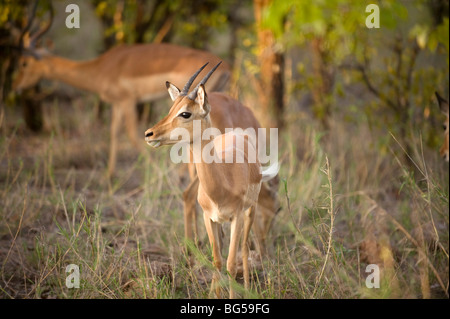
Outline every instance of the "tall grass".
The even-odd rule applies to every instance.
[[[105,177],[108,146],[108,125],[97,122],[88,107],[55,104],[46,108],[46,132],[38,135],[28,133],[15,110],[6,110],[0,137],[0,295],[5,298],[208,298],[212,269],[211,251],[203,225],[199,225],[201,245],[190,247],[196,262],[189,264],[183,236],[182,193],[187,183],[187,174],[183,167],[170,162],[167,149],[149,150],[139,155],[124,138],[121,143],[117,175],[111,180]],[[362,125],[350,128],[342,121],[332,122],[332,133],[324,134],[307,120],[300,119],[296,124],[287,126],[280,137],[281,180],[279,194],[283,209],[276,217],[267,240],[270,250],[269,256],[261,258],[253,251],[251,255],[251,286],[247,296],[256,298],[448,298],[449,232],[448,225],[448,166],[441,162],[436,150],[423,149],[418,136],[414,154],[410,154],[414,169],[402,162],[402,147],[391,136],[391,152],[383,153],[375,146],[378,136]],[[381,272],[380,288],[368,289],[364,283],[368,275],[365,271],[367,264],[378,264]],[[80,288],[68,289],[65,284],[68,264],[77,264],[80,269]],[[237,277],[236,290],[244,295],[242,278]],[[228,281],[224,274],[223,288],[227,289]],[[140,131],[144,132],[146,125],[141,125]]]

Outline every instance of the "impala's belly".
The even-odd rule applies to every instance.
[[[235,211],[231,209],[227,209],[223,208],[219,210],[219,208],[217,208],[213,210],[210,215],[210,219],[215,222],[218,223],[230,222],[232,219],[235,213]]]
[[[157,100],[168,96],[167,89],[165,84],[166,80],[174,83],[181,83],[187,76],[187,75],[175,73],[163,73],[161,74],[157,74],[132,78],[122,78],[120,81],[121,86],[127,91],[132,92],[136,100],[140,102],[144,102]]]
[[[208,217],[213,221],[217,223],[221,223],[228,222],[232,219],[235,209],[231,209],[231,205],[223,205],[220,207],[205,193],[199,192],[198,199],[199,205],[201,206],[204,213]]]
[[[167,96],[166,92],[156,92],[154,93],[149,93],[138,96],[137,101],[140,102],[149,102],[161,99]]]
[[[241,214],[252,206],[256,206],[259,192],[261,187],[260,184],[251,184],[248,189],[244,197],[237,197],[231,196],[229,197],[219,205],[217,204],[210,198],[204,192],[203,194],[199,193],[198,201],[204,212],[213,222],[219,223],[230,222],[236,214]]]
[[[151,101],[159,99],[165,97],[167,94],[167,90],[165,86],[165,82],[171,74],[158,74],[154,75],[123,80],[124,84],[128,86],[132,90],[133,90],[137,101],[142,102]]]

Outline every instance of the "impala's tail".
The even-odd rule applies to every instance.
[[[278,173],[279,169],[279,167],[278,163],[275,163],[264,169],[263,168],[261,173],[262,177],[262,182],[265,182],[270,180],[275,177]]]

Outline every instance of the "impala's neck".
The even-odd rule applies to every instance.
[[[48,56],[43,58],[42,63],[46,63],[46,70],[44,76],[49,79],[54,80],[58,80],[78,88],[87,90],[93,92],[99,92],[101,83],[98,79],[98,73],[96,60],[86,61],[79,62],[55,56]]]
[[[204,167],[210,167],[203,160],[203,151],[207,145],[212,141],[210,140],[203,140],[202,138],[205,130],[211,127],[211,122],[208,115],[200,121],[201,125],[199,127],[198,123],[194,123],[193,127],[194,126],[192,134],[193,134],[193,142],[191,143],[191,147],[192,153],[194,157],[194,162],[199,169],[203,169],[203,165],[207,165]]]
[[[200,134],[194,134],[199,141],[194,142],[191,146],[193,154],[198,177],[200,182],[204,185],[207,183],[210,187],[208,189],[212,191],[217,189],[221,189],[221,184],[223,181],[223,174],[222,170],[217,166],[221,164],[219,164],[214,161],[211,163],[206,163],[203,158],[205,148],[208,144],[212,143],[212,139],[210,140],[203,140],[202,138],[204,130],[211,127],[211,123],[209,115],[201,122],[201,129]]]

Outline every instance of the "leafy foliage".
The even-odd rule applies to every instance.
[[[314,102],[313,111],[318,119],[324,120],[337,110],[335,106],[338,98],[345,93],[342,85],[347,86],[363,83],[374,98],[363,106],[364,112],[349,114],[345,108],[338,111],[348,119],[361,120],[361,116],[366,116],[374,127],[386,126],[404,141],[411,127],[425,123],[430,114],[433,94],[436,90],[444,91],[448,81],[449,49],[448,16],[443,18],[441,23],[435,26],[432,22],[427,1],[403,1],[385,0],[378,3],[380,11],[380,29],[368,29],[365,25],[365,18],[370,14],[365,11],[366,3],[340,0],[315,1],[314,5],[304,1],[286,0],[288,1],[273,1],[265,15],[265,25],[273,31],[281,45],[287,50],[298,47],[307,49],[311,47],[310,61],[301,60],[294,66],[301,76],[293,84],[292,94],[306,90],[312,93]],[[446,65],[428,65],[421,59],[427,59],[433,57],[446,56]],[[430,136],[437,134],[430,125]],[[339,81],[343,76],[344,82]]]

